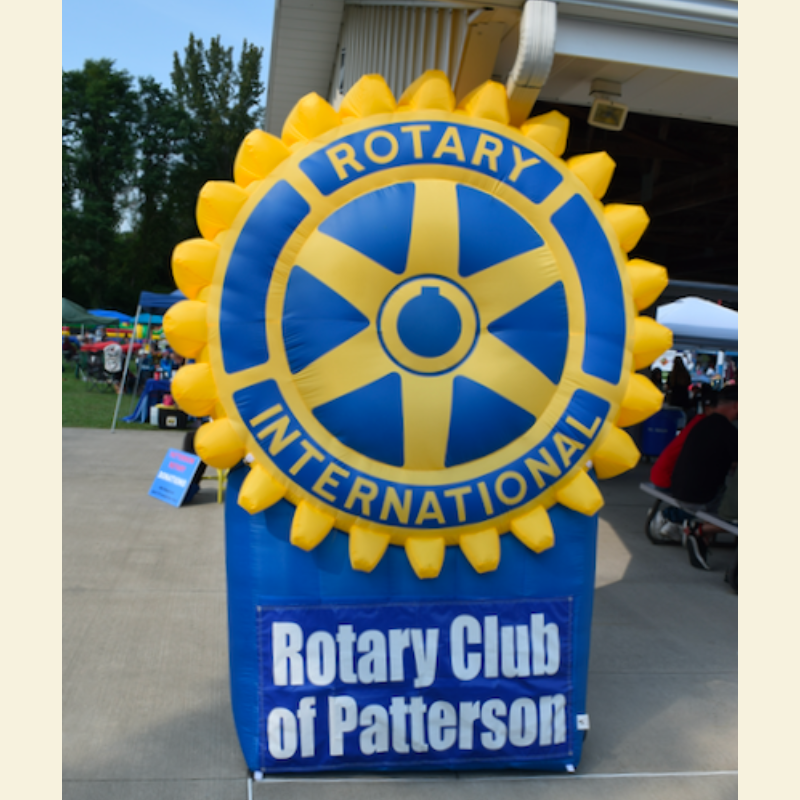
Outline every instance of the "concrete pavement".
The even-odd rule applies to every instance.
[[[168,447],[180,447],[183,433],[63,429],[63,800],[238,800],[247,798],[246,770],[231,717],[228,682],[223,510],[216,502],[216,481],[209,481],[190,505],[177,510],[146,495]],[[600,485],[607,502],[601,514],[588,704],[592,725],[576,776],[505,771],[422,775],[345,775],[267,780],[254,786],[254,800],[399,800],[403,798],[450,800],[539,798],[543,800],[624,799],[731,800],[737,796],[737,646],[738,600],[722,579],[735,551],[721,548],[712,551],[712,573],[692,569],[682,547],[653,547],[642,532],[649,499],[636,488],[649,469],[645,466]]]

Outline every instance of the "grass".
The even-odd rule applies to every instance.
[[[92,388],[86,383],[75,377],[74,365],[64,363],[62,374],[62,427],[111,429],[117,397],[110,387],[104,388],[99,386]],[[159,429],[148,424],[136,423],[125,423],[120,420],[131,412],[132,395],[124,395],[120,404],[117,429],[124,430],[150,431]]]

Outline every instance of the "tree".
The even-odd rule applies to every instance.
[[[170,266],[172,249],[181,241],[198,235],[195,220],[196,198],[205,181],[231,178],[234,158],[242,138],[257,125],[264,88],[260,78],[262,50],[245,42],[236,65],[232,48],[224,48],[216,36],[207,49],[192,34],[182,58],[175,52],[171,92],[151,78],[140,79],[136,88],[129,74],[115,69],[111,60],[87,61],[82,69],[63,73],[62,182],[62,293],[82,305],[133,309],[142,289],[169,291],[174,287]]]
[[[127,72],[115,70],[112,60],[86,61],[83,69],[62,73],[62,292],[73,300],[87,306],[98,305],[115,294],[115,271],[113,265],[118,255],[117,233],[124,213],[126,195],[132,184],[135,165],[135,139],[134,126],[138,116],[138,105],[131,78]]]
[[[131,197],[133,229],[125,238],[125,263],[123,270],[133,281],[131,294],[136,298],[143,287],[157,292],[174,289],[170,266],[170,254],[182,235],[176,227],[176,221],[186,216],[187,210],[176,206],[176,201],[173,196],[176,184],[173,174],[180,161],[179,151],[182,145],[182,132],[186,127],[186,115],[177,104],[174,94],[164,88],[150,77],[139,80],[138,98],[139,113],[136,125],[137,156],[135,184]]]
[[[197,196],[204,183],[210,180],[232,179],[233,162],[240,143],[247,133],[257,126],[263,110],[259,103],[266,89],[260,78],[263,50],[244,41],[238,63],[234,66],[233,49],[222,47],[219,37],[213,37],[207,49],[202,41],[191,35],[182,59],[175,52],[172,75],[173,89],[179,107],[185,114],[180,163],[175,169],[172,193],[179,205],[190,212],[192,218],[180,221],[183,238],[198,235],[194,219],[194,210]]]

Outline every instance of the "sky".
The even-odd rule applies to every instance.
[[[170,87],[173,54],[176,50],[182,55],[191,32],[207,45],[212,37],[219,35],[224,47],[234,46],[234,58],[238,59],[244,39],[264,49],[262,80],[266,86],[273,17],[273,0],[216,0],[82,0],[62,0],[62,70],[81,69],[86,59],[110,58],[117,68],[127,70],[134,78],[151,76],[166,87]]]

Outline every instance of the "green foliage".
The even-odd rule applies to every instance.
[[[182,57],[175,53],[171,90],[150,78],[138,79],[138,86],[127,72],[115,69],[112,60],[87,61],[82,69],[62,73],[62,294],[86,307],[112,307],[132,312],[141,290],[170,291],[174,288],[170,266],[171,253],[178,242],[198,235],[194,215],[197,195],[207,180],[232,179],[232,165],[240,142],[259,122],[264,86],[260,77],[263,50],[244,42],[239,59],[215,37],[207,48],[191,34]]]
[[[179,152],[182,147],[185,115],[175,101],[174,95],[151,78],[139,80],[139,115],[136,127],[138,150],[137,176],[131,200],[132,230],[122,235],[124,263],[119,266],[130,282],[128,294],[133,296],[133,307],[141,289],[166,292],[174,289],[170,266],[170,254],[176,243],[187,236],[176,228],[176,220],[187,214],[176,195],[176,181],[175,170],[180,158]]]
[[[64,293],[83,305],[96,306],[112,291],[115,280],[113,265],[117,255],[117,234],[123,214],[125,197],[133,182],[136,161],[134,125],[138,115],[138,104],[131,77],[123,71],[114,70],[112,61],[86,61],[84,70],[62,73],[62,281]]]
[[[244,41],[238,63],[234,65],[233,48],[222,47],[219,36],[212,39],[208,48],[191,34],[182,59],[174,53],[172,79],[176,103],[184,114],[180,158],[175,168],[173,194],[182,209],[191,209],[191,218],[177,220],[183,239],[197,234],[194,218],[194,208],[199,191],[207,180],[232,180],[233,161],[241,141],[247,133],[256,127],[263,110],[258,104],[266,89],[260,79],[262,50]]]

